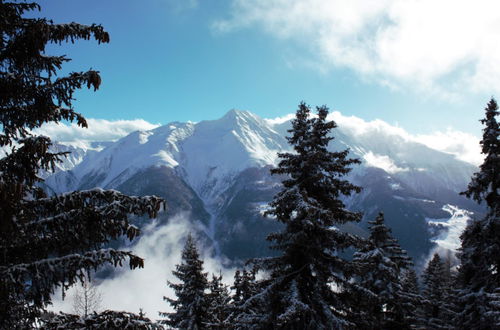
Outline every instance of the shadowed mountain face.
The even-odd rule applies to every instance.
[[[268,203],[279,190],[282,178],[269,175],[269,169],[279,161],[277,153],[290,151],[285,138],[290,122],[273,123],[260,118],[249,112],[232,110],[221,119],[196,123],[173,123],[148,131],[138,131],[108,145],[103,150],[86,153],[78,149],[79,164],[75,161],[46,180],[47,189],[56,193],[79,189],[98,187],[116,189],[131,195],[159,195],[167,200],[170,209],[160,217],[165,224],[170,216],[180,213],[186,214],[186,219],[196,224],[214,243],[218,252],[235,261],[270,254],[265,237],[280,226],[274,219],[262,218]],[[373,219],[379,211],[385,212],[387,222],[402,245],[416,259],[424,258],[433,247],[434,236],[439,235],[442,241],[444,232],[435,226],[435,219],[445,222],[450,216],[447,205],[457,206],[459,210],[482,212],[476,205],[458,195],[466,186],[476,168],[449,155],[408,140],[403,136],[379,126],[362,123],[360,127],[351,124],[348,118],[337,115],[339,127],[333,131],[335,139],[329,147],[333,150],[351,149],[351,157],[361,158],[363,165],[355,167],[348,178],[365,189],[359,194],[345,199],[348,209],[364,211],[365,216],[360,224],[348,224],[344,229],[364,236],[367,221]]]

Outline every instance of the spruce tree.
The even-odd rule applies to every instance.
[[[446,268],[439,255],[436,253],[428,264],[422,275],[423,287],[423,313],[426,328],[435,329],[447,329],[452,328],[452,322],[454,315],[451,283],[450,272]]]
[[[32,2],[8,2],[0,0],[0,147],[7,151],[7,155],[0,160],[0,324],[6,328],[32,327],[43,311],[56,287],[67,288],[103,264],[120,265],[128,258],[130,268],[143,267],[143,260],[132,253],[104,247],[106,243],[125,234],[131,240],[139,234],[139,230],[128,223],[127,214],[148,214],[154,218],[163,201],[155,197],[138,198],[126,196],[116,191],[106,191],[99,189],[73,192],[58,196],[48,197],[39,186],[41,180],[39,171],[53,170],[55,165],[66,153],[50,153],[51,142],[48,137],[35,135],[31,132],[45,123],[65,121],[75,121],[79,127],[88,127],[85,118],[73,109],[74,91],[84,87],[98,89],[101,83],[98,71],[75,72],[62,76],[59,71],[70,59],[64,56],[46,54],[46,45],[93,38],[99,43],[109,43],[109,35],[100,25],[56,24],[44,18],[29,18],[24,16],[35,10],[40,10],[40,5]]]
[[[459,281],[461,288],[459,295],[459,301],[460,313],[457,319],[457,326],[464,328],[491,329],[500,328],[500,298],[499,294],[500,286],[500,190],[500,128],[497,119],[499,112],[497,102],[492,98],[485,109],[486,115],[480,122],[485,125],[481,142],[482,152],[485,156],[484,162],[480,167],[480,171],[474,174],[468,188],[463,194],[479,203],[486,201],[487,213],[483,219],[470,222],[461,236],[462,245],[460,249],[459,256],[461,263],[459,270]]]
[[[250,270],[248,270],[244,268],[241,272],[239,269],[235,271],[233,286],[230,288],[235,291],[232,297],[232,301],[234,306],[238,306],[243,304],[251,297],[257,292],[256,276],[257,270],[255,267]]]
[[[232,327],[232,328],[241,329],[249,328],[253,323],[253,316],[258,316],[262,314],[263,310],[263,306],[255,299],[250,299],[259,292],[258,284],[256,280],[257,269],[255,267],[250,270],[244,269],[240,271],[239,269],[235,271],[233,286],[230,287],[233,292],[229,308],[230,313],[228,319]]]
[[[212,275],[212,279],[208,283],[208,289],[209,291],[206,296],[207,302],[207,319],[206,327],[210,329],[226,329],[230,326],[228,318],[230,313],[229,305],[231,298],[229,292],[228,286],[222,283],[222,273],[218,276]]]
[[[424,300],[420,292],[417,274],[413,268],[409,268],[404,270],[401,276],[401,285],[402,291],[400,296],[401,300],[401,305],[404,312],[404,323],[407,325],[411,325],[411,328],[419,329],[423,326],[424,322],[422,306],[423,300]]]
[[[361,289],[356,291],[359,299],[356,307],[352,312],[358,327],[378,329],[395,328],[403,329],[410,327],[405,322],[405,312],[402,302],[402,290],[401,279],[402,271],[409,268],[412,264],[411,260],[397,242],[390,234],[391,230],[385,225],[383,212],[379,214],[375,220],[369,222],[370,237],[367,245],[354,254],[353,263],[357,271],[358,283]]]
[[[181,257],[181,264],[176,265],[176,269],[172,273],[182,282],[177,284],[168,282],[168,286],[174,290],[177,299],[172,299],[164,296],[165,301],[169,302],[175,311],[171,313],[160,312],[160,315],[168,318],[161,322],[175,328],[192,330],[205,328],[208,321],[207,310],[207,300],[205,292],[208,286],[207,273],[203,273],[203,261],[200,259],[196,244],[191,234],[187,238]]]
[[[295,153],[279,153],[280,161],[277,168],[272,169],[271,173],[285,176],[282,189],[271,202],[267,215],[275,216],[277,220],[285,225],[281,232],[271,234],[268,238],[273,244],[272,248],[281,252],[279,256],[255,261],[269,276],[260,282],[260,291],[246,302],[257,302],[263,309],[260,315],[247,313],[241,316],[242,321],[246,318],[253,328],[298,329],[328,329],[341,327],[348,324],[345,315],[348,297],[341,297],[341,293],[349,283],[344,273],[349,266],[348,262],[340,256],[339,252],[354,245],[359,240],[354,236],[339,230],[338,226],[353,221],[360,221],[361,213],[348,211],[340,198],[362,190],[345,179],[350,170],[350,165],[358,164],[360,160],[348,158],[348,150],[333,152],[327,151],[327,146],[333,138],[329,133],[337,126],[334,121],[327,121],[328,110],[327,106],[317,107],[317,117],[310,117],[310,109],[306,104],[301,103],[292,124],[288,141],[294,148]]]
[[[474,174],[468,186],[468,188],[463,194],[479,203],[485,201],[490,212],[497,215],[500,211],[500,156],[500,128],[496,118],[500,114],[496,100],[492,98],[485,109],[485,118],[479,121],[485,126],[483,130],[483,136],[480,142],[482,148],[482,152],[485,156],[483,163],[480,166],[480,171]]]

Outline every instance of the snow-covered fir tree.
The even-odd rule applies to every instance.
[[[306,104],[301,103],[289,131],[292,135],[287,138],[295,152],[278,154],[281,159],[277,168],[272,169],[271,173],[285,176],[282,189],[271,202],[267,215],[272,215],[286,227],[280,232],[271,234],[267,239],[274,243],[272,247],[280,252],[279,256],[255,261],[267,275],[260,283],[260,289],[258,293],[247,300],[247,303],[257,302],[262,308],[261,314],[249,313],[241,315],[240,320],[247,320],[248,327],[263,329],[333,329],[348,325],[345,313],[349,305],[348,296],[341,295],[349,283],[344,273],[349,263],[338,254],[341,250],[353,246],[359,239],[338,229],[338,225],[361,220],[361,213],[348,211],[340,198],[362,190],[343,178],[350,172],[350,165],[359,163],[359,160],[348,158],[348,150],[333,152],[327,150],[328,144],[334,138],[329,134],[336,126],[335,122],[327,120],[328,110],[327,106],[317,107],[317,117],[310,116],[310,109]]]
[[[248,270],[245,268],[242,270],[236,270],[234,277],[233,285],[231,288],[234,292],[232,296],[232,301],[234,305],[239,305],[245,303],[250,297],[254,295],[257,291],[256,277],[257,269],[255,268]]]
[[[234,277],[234,281],[231,287],[232,292],[231,301],[229,307],[229,321],[232,327],[237,329],[242,328],[247,328],[249,325],[248,315],[259,315],[262,311],[262,307],[256,300],[249,299],[258,293],[258,284],[256,280],[257,269],[255,267],[249,270],[245,268],[242,270],[236,270]]]
[[[168,282],[168,286],[173,289],[177,299],[172,299],[168,297],[164,297],[165,301],[169,302],[175,311],[171,313],[160,312],[160,315],[167,318],[161,322],[175,328],[193,330],[206,328],[206,325],[209,321],[207,313],[208,306],[205,291],[208,286],[207,273],[203,272],[203,262],[200,258],[196,244],[191,234],[189,234],[182,252],[181,263],[176,265],[176,269],[172,273],[182,282],[177,284]]]
[[[420,292],[417,274],[413,268],[404,269],[401,275],[401,286],[402,290],[400,295],[401,305],[404,312],[404,323],[414,329],[421,329],[425,323],[424,322],[422,306],[424,300]]]
[[[459,268],[459,281],[461,288],[459,295],[459,306],[460,312],[457,318],[457,326],[466,329],[500,329],[500,191],[500,128],[497,119],[499,112],[497,103],[492,97],[485,110],[485,118],[480,121],[484,126],[481,144],[485,158],[479,172],[475,173],[466,191],[462,193],[480,203],[486,201],[487,213],[483,219],[470,222],[461,236],[462,244],[460,250],[459,257],[461,264]]]
[[[34,18],[32,11],[40,10],[40,6],[32,2],[9,2],[0,0],[0,129],[0,145],[8,154],[0,160],[0,324],[5,328],[13,329],[33,327],[45,306],[51,302],[51,295],[56,287],[67,288],[104,264],[120,265],[128,259],[130,268],[143,267],[143,260],[129,252],[103,247],[106,243],[125,234],[131,240],[139,234],[139,230],[128,223],[127,214],[148,214],[155,217],[163,202],[155,197],[128,197],[116,191],[106,191],[99,189],[73,192],[58,196],[48,197],[39,186],[42,179],[37,175],[40,171],[53,170],[55,165],[66,153],[50,153],[51,140],[47,137],[34,135],[32,131],[45,123],[57,123],[64,120],[73,121],[80,127],[88,127],[85,118],[73,109],[74,92],[83,87],[98,89],[102,81],[97,71],[75,72],[65,75],[60,74],[60,70],[70,59],[65,56],[47,54],[46,45],[93,38],[99,43],[109,43],[109,35],[100,25],[56,24],[44,18]]]
[[[213,329],[226,329],[230,327],[229,320],[230,311],[229,306],[231,298],[228,286],[222,282],[222,273],[217,276],[212,273],[212,279],[208,283],[208,293],[206,294],[207,306],[207,319],[206,328]]]
[[[482,148],[482,152],[485,156],[483,163],[480,166],[480,171],[474,174],[468,186],[468,188],[463,194],[479,203],[485,201],[488,207],[490,213],[497,214],[500,212],[500,157],[498,156],[500,153],[500,128],[496,117],[500,114],[496,100],[492,98],[485,109],[485,118],[479,121],[485,126],[483,130],[483,136],[480,142]]]
[[[361,288],[355,291],[358,298],[358,302],[352,311],[353,321],[360,328],[378,329],[395,328],[403,329],[410,326],[406,323],[406,319],[402,295],[401,275],[403,270],[408,269],[412,264],[411,260],[395,239],[391,235],[391,230],[385,225],[383,213],[379,213],[375,220],[368,222],[370,234],[367,245],[354,254],[353,264],[356,270],[357,282]]]
[[[446,269],[445,263],[441,260],[440,256],[436,253],[428,264],[422,275],[423,289],[422,295],[424,299],[423,302],[423,314],[425,322],[425,327],[429,329],[448,329],[453,328],[453,320],[455,315],[454,310],[454,301],[452,293],[452,281],[449,270]]]

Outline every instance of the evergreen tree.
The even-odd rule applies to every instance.
[[[263,306],[255,299],[250,299],[259,292],[258,284],[256,280],[257,269],[255,267],[250,270],[244,269],[242,271],[238,270],[235,272],[233,285],[231,288],[233,292],[229,308],[230,314],[228,318],[231,328],[240,329],[250,328],[253,323],[253,315],[257,316],[262,314],[263,310]]]
[[[33,135],[32,130],[50,122],[75,121],[79,127],[88,127],[85,118],[73,109],[74,91],[85,86],[98,89],[101,83],[99,73],[92,70],[85,72],[73,72],[66,76],[58,74],[64,63],[71,60],[67,57],[46,54],[47,43],[60,43],[93,38],[100,43],[109,43],[109,34],[100,25],[56,24],[44,18],[28,18],[23,16],[31,11],[40,9],[39,4],[27,2],[14,3],[0,0],[0,146],[8,153],[0,161],[0,324],[6,328],[32,327],[37,318],[51,301],[50,296],[58,285],[67,288],[103,264],[117,265],[128,259],[131,268],[143,267],[143,260],[131,253],[103,247],[110,240],[125,234],[131,240],[139,234],[139,230],[128,223],[127,214],[148,214],[153,218],[163,202],[155,197],[138,198],[126,196],[116,191],[106,191],[99,189],[69,193],[59,196],[47,197],[39,185],[42,180],[38,175],[39,171],[53,170],[55,165],[66,153],[50,153],[51,140],[47,137]]]
[[[401,286],[402,290],[401,295],[401,305],[404,312],[404,323],[411,326],[411,328],[415,329],[419,329],[423,327],[424,321],[422,306],[423,298],[420,292],[417,275],[413,268],[409,268],[404,270],[401,276]]]
[[[281,252],[280,256],[255,261],[269,276],[260,283],[260,292],[249,299],[247,303],[256,303],[265,310],[260,315],[245,313],[239,319],[248,321],[249,326],[256,328],[297,329],[328,329],[341,327],[348,324],[344,313],[348,304],[348,296],[342,298],[340,292],[350,284],[344,274],[350,264],[340,256],[339,252],[354,245],[358,240],[355,236],[338,230],[337,226],[352,221],[358,221],[362,218],[360,213],[348,211],[340,198],[362,190],[343,178],[350,172],[350,165],[359,163],[359,160],[347,158],[348,150],[333,153],[326,149],[333,137],[328,135],[336,126],[335,122],[326,120],[328,109],[325,105],[317,108],[317,117],[311,119],[309,107],[302,102],[292,123],[291,136],[287,138],[296,153],[281,153],[278,167],[271,170],[272,174],[284,175],[283,187],[270,204],[270,209],[266,214],[275,216],[277,220],[285,225],[283,231],[272,234],[267,238],[273,243],[273,248]]]
[[[233,305],[238,306],[243,304],[251,297],[257,292],[256,275],[257,271],[255,267],[250,270],[244,269],[242,271],[238,270],[235,272],[233,285],[231,288],[234,292],[232,299]]]
[[[168,282],[169,287],[173,289],[177,298],[176,300],[164,296],[164,300],[169,302],[173,307],[176,312],[170,313],[159,312],[161,316],[168,317],[161,322],[175,328],[192,330],[205,328],[208,321],[207,310],[207,300],[205,292],[208,286],[207,273],[203,273],[203,262],[200,258],[194,239],[190,234],[187,238],[185,245],[182,252],[182,261],[172,273],[182,282],[178,284]]]
[[[461,236],[462,244],[459,255],[461,263],[459,270],[459,281],[461,288],[459,295],[460,314],[457,319],[457,326],[464,328],[489,329],[500,328],[500,298],[499,294],[500,286],[500,190],[500,128],[496,118],[499,114],[498,105],[492,98],[485,109],[486,115],[480,122],[485,125],[481,142],[482,152],[485,156],[484,162],[480,167],[480,171],[474,174],[467,190],[462,193],[480,203],[485,200],[487,208],[487,213],[484,219],[470,222]]]
[[[402,271],[410,267],[412,263],[405,251],[401,249],[397,241],[390,234],[391,230],[385,225],[383,213],[380,213],[375,220],[369,222],[370,237],[366,246],[354,254],[353,262],[359,278],[358,282],[362,289],[358,291],[359,301],[353,312],[357,326],[361,328],[379,329],[396,328],[401,329],[410,327],[405,322],[405,313],[402,302],[402,288],[400,280]]]
[[[485,109],[485,118],[479,121],[486,127],[483,130],[483,137],[480,143],[482,147],[482,152],[485,156],[483,163],[480,166],[480,171],[474,174],[468,186],[468,188],[463,194],[479,203],[485,200],[490,213],[497,214],[500,212],[500,157],[498,156],[500,153],[500,127],[496,117],[500,114],[496,100],[492,98]]]
[[[230,312],[229,308],[229,304],[231,299],[229,292],[228,286],[222,283],[222,274],[216,276],[212,274],[212,280],[208,282],[208,287],[209,291],[206,296],[208,308],[207,311],[208,319],[206,327],[210,329],[226,329],[229,327],[229,323],[228,319]]]
[[[447,329],[452,328],[452,321],[454,316],[451,291],[452,293],[450,273],[446,268],[439,255],[436,252],[422,275],[423,283],[423,307],[425,323],[426,328],[433,329]]]

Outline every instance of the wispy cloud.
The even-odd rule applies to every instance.
[[[63,143],[83,146],[91,142],[113,141],[125,136],[134,131],[141,130],[149,130],[161,126],[158,124],[152,124],[142,119],[128,120],[115,120],[113,121],[101,119],[87,119],[88,128],[83,128],[79,127],[74,123],[69,124],[59,123],[49,123],[44,125],[40,128],[34,130],[34,134],[49,136],[53,141],[57,141]]]
[[[379,155],[375,154],[370,151],[364,155],[364,159],[368,166],[380,168],[391,174],[399,172],[409,171],[409,168],[398,167],[391,158],[385,155]]]
[[[417,135],[413,138],[418,142],[422,143],[434,149],[455,155],[456,158],[475,165],[479,165],[484,161],[484,157],[480,152],[480,147],[479,140],[477,137],[470,134],[448,128],[445,132],[435,132],[431,134]]]
[[[500,92],[500,86],[500,18],[500,2],[493,0],[464,1],[446,0],[438,1],[430,0],[408,1],[386,0],[371,1],[357,0],[346,1],[336,0],[329,1],[317,0],[233,0],[230,16],[214,22],[213,29],[227,33],[242,29],[258,27],[268,34],[282,40],[295,42],[314,52],[309,52],[324,70],[339,67],[347,67],[358,73],[364,78],[373,79],[381,84],[396,87],[400,86],[436,94],[447,98],[456,99],[464,90],[478,92]]]

